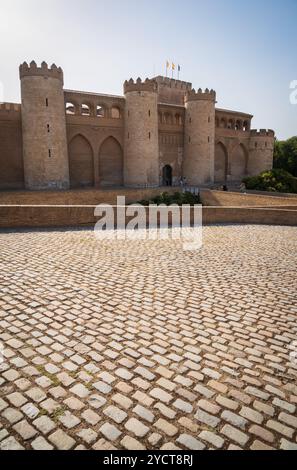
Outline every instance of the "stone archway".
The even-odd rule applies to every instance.
[[[215,153],[215,183],[226,183],[227,179],[228,167],[228,153],[226,148],[224,144],[220,142],[216,144]]]
[[[94,174],[93,151],[91,146],[88,140],[83,136],[79,134],[72,139],[69,145],[69,162],[70,184],[72,188],[86,187],[90,187],[94,186]]]
[[[239,143],[233,150],[231,156],[230,168],[231,170],[231,180],[234,181],[240,181],[245,177],[247,173],[248,163],[248,153],[246,149],[242,143]]]
[[[119,186],[123,186],[123,153],[122,148],[118,141],[114,137],[110,136],[105,140],[101,146],[99,153],[99,172],[100,186],[106,187]]]
[[[170,165],[166,165],[163,167],[162,178],[163,186],[172,186],[173,184],[173,171],[171,166]]]

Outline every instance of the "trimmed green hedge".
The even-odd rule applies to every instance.
[[[297,178],[296,178],[286,171],[281,169],[272,169],[274,170],[264,172],[257,176],[245,178],[243,181],[245,184],[247,189],[254,190],[274,192],[293,193],[297,193]]]
[[[139,201],[137,203],[145,206],[149,206],[151,204],[155,204],[159,205],[163,204],[167,205],[176,204],[180,206],[184,204],[187,204],[192,206],[196,204],[201,204],[200,197],[189,192],[182,193],[178,192],[171,194],[164,192],[158,196],[151,200],[145,200]]]

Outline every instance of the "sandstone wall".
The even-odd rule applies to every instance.
[[[94,227],[95,223],[99,220],[94,214],[95,206],[0,206],[0,228],[12,229],[15,228],[35,228],[68,227],[80,227],[87,226]],[[212,207],[203,208],[203,225],[220,223],[272,225],[297,226],[297,210],[250,208]],[[133,217],[126,217],[127,224]]]
[[[152,81],[142,82],[137,81],[137,83],[126,82],[125,87],[126,104],[125,109],[125,138],[124,161],[124,182],[126,187],[135,187],[144,185],[155,186],[159,186],[159,155],[158,132],[158,111],[157,88],[156,83]]]
[[[21,106],[16,104],[4,103],[6,104],[0,104],[0,189],[20,189],[24,187],[24,171],[23,166],[22,141]]]
[[[297,206],[297,197],[282,197],[261,195],[249,194],[243,194],[235,192],[212,191],[208,190],[201,190],[201,198],[204,205],[209,206],[239,207],[249,207],[254,206],[261,207],[284,206]]]
[[[215,157],[215,92],[202,93],[202,90],[196,93],[188,95],[186,102],[185,135],[183,172],[188,181],[189,185],[196,185],[214,183]]]
[[[67,189],[69,185],[69,171],[66,132],[66,124],[63,85],[63,72],[56,68],[49,69],[45,63],[39,68],[32,62],[29,67],[24,63],[20,68],[22,107],[22,123],[24,170],[26,188],[35,190],[46,189]]]

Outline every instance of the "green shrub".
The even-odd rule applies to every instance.
[[[257,176],[245,178],[243,181],[245,184],[247,189],[254,190],[274,192],[293,193],[297,193],[297,178],[296,178],[286,171],[281,169],[272,169],[274,170],[264,172]]]
[[[178,192],[171,194],[164,192],[158,196],[151,200],[142,200],[137,203],[146,206],[153,204],[159,205],[163,204],[168,205],[176,204],[180,206],[185,204],[190,205],[201,204],[200,197],[189,192],[181,193],[183,192]]]

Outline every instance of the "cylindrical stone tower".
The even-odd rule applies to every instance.
[[[124,181],[126,187],[148,186],[155,187],[159,187],[159,154],[158,131],[158,86],[156,81],[147,79],[143,83],[139,77],[135,83],[132,79],[124,83],[124,91],[126,100],[125,113],[125,147],[124,170]]]
[[[247,168],[249,176],[255,176],[266,170],[271,170],[273,167],[273,159],[275,140],[275,134],[273,130],[260,129],[262,130],[251,130],[250,133],[249,151],[248,164],[248,168]]]
[[[22,106],[23,153],[24,163],[25,184],[26,188],[31,190],[50,189],[69,189],[69,171],[66,128],[65,105],[63,87],[63,70],[53,65],[50,69],[44,61],[39,68],[34,61],[29,65],[25,62],[20,67]]]
[[[215,91],[206,89],[204,93],[200,88],[196,93],[194,89],[186,95],[185,100],[186,113],[185,122],[185,133],[184,162],[183,173],[186,178],[189,185],[195,186],[214,182],[215,137],[215,111],[216,95]]]

